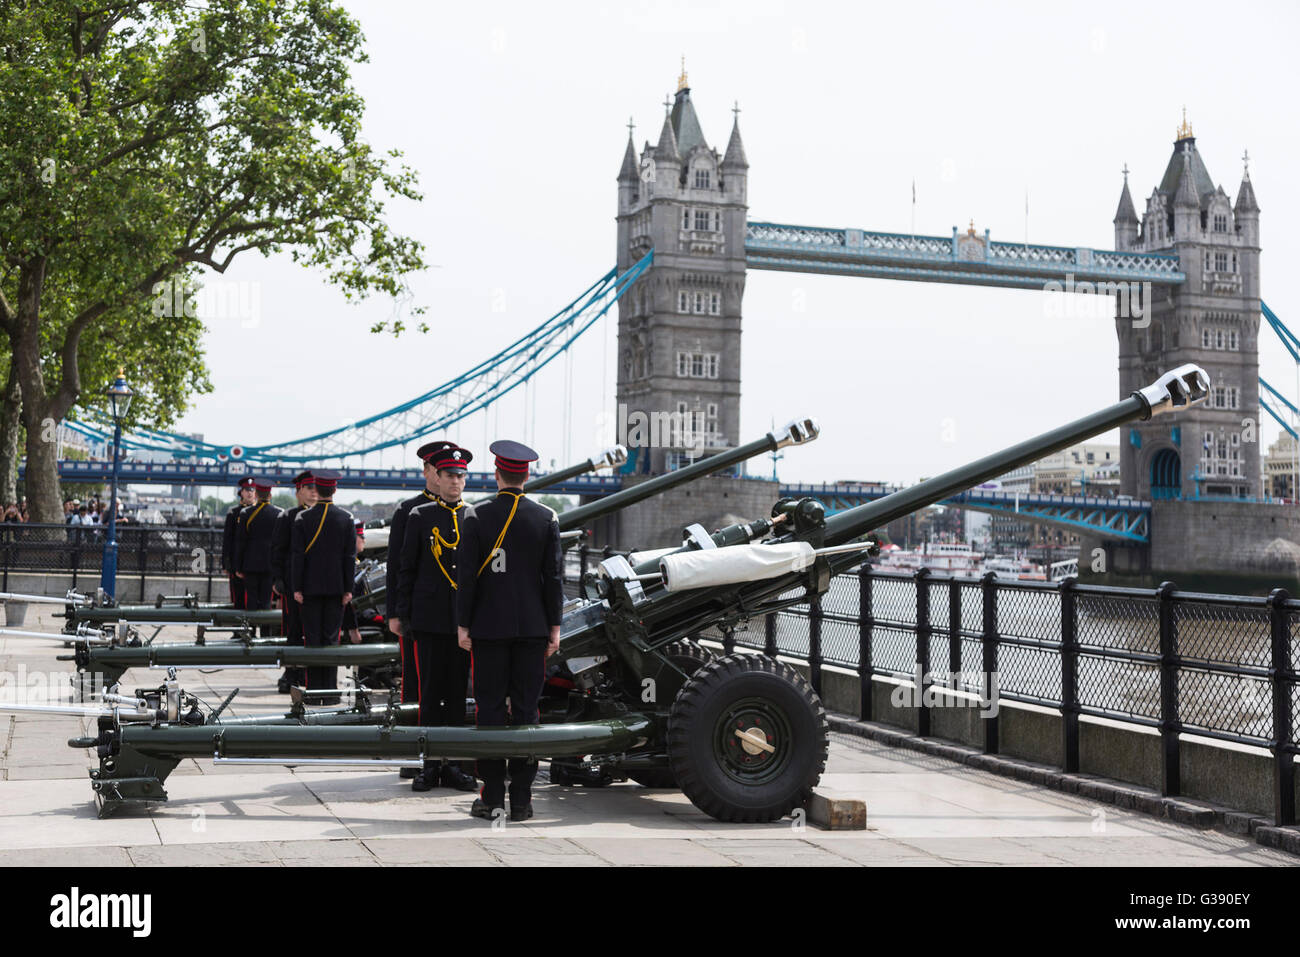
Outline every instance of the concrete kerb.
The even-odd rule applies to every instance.
[[[1215,830],[1238,836],[1253,837],[1258,844],[1300,855],[1300,827],[1277,827],[1267,818],[1219,805],[1176,797],[1166,797],[1148,788],[1086,774],[1070,773],[1022,759],[990,754],[956,743],[917,736],[907,731],[830,712],[827,720],[832,731],[848,734],[893,747],[915,751],[995,774],[1171,821],[1202,830]]]

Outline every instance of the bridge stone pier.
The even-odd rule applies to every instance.
[[[617,422],[629,425],[617,440],[629,447],[628,481],[665,471],[688,459],[755,437],[741,432],[740,415],[741,308],[746,272],[747,163],[736,110],[727,146],[722,155],[706,141],[683,70],[672,102],[665,102],[665,117],[656,145],[646,141],[638,156],[630,131],[617,181],[617,263],[620,274],[654,249],[654,262],[640,280],[620,299],[618,325]],[[681,528],[696,521],[712,527],[767,514],[778,495],[776,484],[715,475],[668,496],[656,497],[596,523],[593,542],[628,547],[655,547],[679,543]],[[808,413],[792,408],[790,415]]]
[[[1177,254],[1183,282],[1156,285],[1140,316],[1118,303],[1116,326],[1119,349],[1119,393],[1124,397],[1169,369],[1191,361],[1207,369],[1213,389],[1208,402],[1184,413],[1122,430],[1121,447],[1121,492],[1153,502],[1149,546],[1131,547],[1086,536],[1081,540],[1080,567],[1083,577],[1119,584],[1149,584],[1171,578],[1181,587],[1207,591],[1264,591],[1273,586],[1300,589],[1300,518],[1293,507],[1260,503],[1259,381],[1258,342],[1261,312],[1259,207],[1246,164],[1234,203],[1221,185],[1216,187],[1198,151],[1192,129],[1184,119],[1161,180],[1148,197],[1140,220],[1125,176],[1114,224],[1117,250]],[[1105,575],[1089,574],[1096,548],[1109,549]]]

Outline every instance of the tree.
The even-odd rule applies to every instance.
[[[194,316],[174,307],[204,269],[221,275],[240,253],[290,251],[295,261],[321,269],[350,301],[377,292],[400,296],[410,273],[423,268],[421,244],[393,232],[382,220],[385,197],[419,198],[411,170],[396,163],[397,153],[378,154],[359,138],[363,103],[351,86],[350,66],[365,59],[359,26],[328,0],[213,0],[205,7],[179,2],[0,2],[0,238],[0,328],[8,338],[21,401],[27,463],[26,487],[33,519],[56,522],[60,515],[52,425],[67,415],[82,394],[83,354],[104,343],[141,342],[142,307],[173,332]],[[194,385],[193,369],[179,371],[159,386],[156,398]],[[401,332],[401,320],[375,327]]]

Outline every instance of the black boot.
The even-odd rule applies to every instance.
[[[426,792],[437,788],[439,785],[440,774],[438,766],[435,764],[431,766],[426,765],[423,771],[416,776],[412,782],[412,790],[418,792]]]
[[[482,798],[476,798],[471,808],[471,816],[488,820],[494,820],[498,811],[503,811],[504,807],[488,805]]]
[[[475,777],[465,772],[458,764],[446,764],[442,766],[441,779],[444,786],[467,792],[477,790],[478,786]]]

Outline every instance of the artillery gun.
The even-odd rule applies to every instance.
[[[370,589],[365,582],[383,582],[383,564],[367,561],[360,572],[353,601],[364,637],[381,640],[319,648],[287,645],[283,638],[254,638],[252,625],[279,624],[280,612],[208,608],[179,596],[180,604],[159,602],[152,606],[84,608],[70,601],[65,636],[74,653],[60,658],[76,662],[83,699],[96,688],[115,685],[129,668],[281,669],[285,667],[338,666],[364,669],[367,684],[394,685],[401,647],[388,637],[382,622],[382,587]],[[722,452],[687,467],[647,481],[560,516],[561,527],[567,531],[576,525],[692,481],[701,476],[787,444],[804,444],[815,439],[819,431],[813,419],[797,420],[741,447]],[[533,481],[532,486],[546,487],[563,478],[626,461],[626,451],[618,445],[601,456]],[[162,626],[196,624],[201,630],[196,644],[154,642]],[[231,640],[215,642],[205,640],[204,631],[231,631]],[[143,637],[139,626],[154,627],[153,636]]]
[[[858,541],[874,528],[1055,451],[1129,422],[1183,409],[1205,400],[1210,382],[1202,369],[1189,364],[1166,374],[1124,400],[1064,426],[871,503],[827,517],[822,503],[809,499],[780,503],[780,534],[761,544],[754,540],[778,526],[764,522],[724,529],[636,567],[620,555],[606,560],[583,583],[584,595],[566,604],[559,654],[576,679],[562,714],[552,710],[538,725],[506,728],[371,726],[187,726],[161,720],[138,722],[100,718],[97,738],[73,740],[70,745],[96,748],[100,766],[90,772],[101,817],[123,806],[166,800],[164,780],[185,757],[295,764],[309,759],[354,762],[422,761],[427,755],[458,759],[521,756],[556,758],[589,756],[628,771],[670,771],[689,799],[704,812],[723,821],[772,821],[807,802],[828,758],[829,736],[823,704],[802,676],[786,663],[756,655],[730,654],[687,667],[671,650],[711,626],[733,626],[824,593],[834,573],[859,563],[872,541]]]
[[[562,547],[567,548],[578,545],[584,533],[581,528],[592,520],[754,457],[790,445],[802,445],[815,440],[820,433],[815,419],[803,418],[794,420],[754,441],[713,454],[689,465],[628,487],[584,505],[559,513]],[[626,449],[620,445],[579,465],[533,479],[523,487],[526,493],[551,487],[566,478],[599,468],[616,466],[626,461]],[[382,614],[385,594],[385,563],[375,563],[358,582],[353,601],[360,615],[363,610],[368,614]]]

